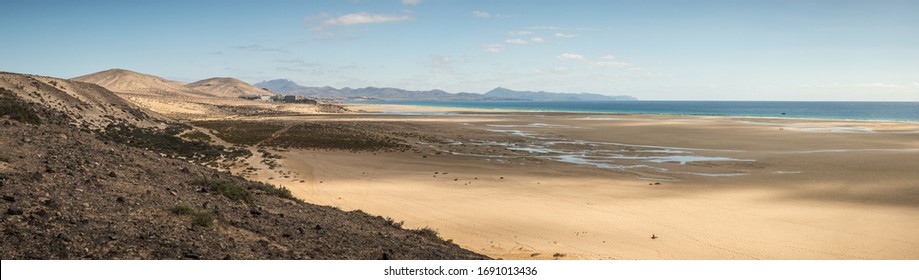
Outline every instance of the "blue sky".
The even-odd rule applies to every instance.
[[[69,78],[111,68],[122,68],[187,82],[218,76],[235,77],[251,83],[284,77],[306,86],[363,87],[395,87],[417,90],[440,89],[452,92],[484,92],[499,86],[515,89],[633,95],[641,99],[690,100],[842,100],[919,101],[919,1],[472,1],[400,0],[372,1],[4,1],[0,13],[0,70]]]

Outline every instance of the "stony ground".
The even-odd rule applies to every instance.
[[[0,114],[0,235],[0,258],[7,259],[483,259],[487,257],[463,249],[438,237],[435,231],[427,229],[411,230],[383,217],[374,217],[358,211],[346,212],[334,208],[307,204],[291,198],[286,192],[162,154],[132,146],[128,143],[106,142],[95,132],[78,129],[56,118],[67,118],[60,115],[40,114],[42,124],[25,123]]]

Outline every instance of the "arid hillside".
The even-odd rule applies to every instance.
[[[212,78],[199,81],[192,83],[186,84],[185,87],[218,96],[228,98],[237,98],[241,96],[257,96],[261,95],[266,96],[272,96],[276,94],[261,88],[259,88],[234,78],[223,77],[219,78]]]
[[[112,69],[73,78],[70,80],[96,84],[109,90],[138,106],[176,120],[194,120],[231,118],[241,116],[283,114],[312,114],[344,111],[341,107],[329,104],[295,104],[246,100],[237,98],[241,95],[272,94],[266,91],[232,78],[212,78],[189,84],[164,79],[156,76],[120,69]]]
[[[67,119],[69,124],[80,128],[99,129],[115,123],[122,124],[128,124],[141,127],[150,127],[155,126],[163,122],[163,118],[129,102],[105,88],[97,85],[58,78],[0,72],[0,88],[4,88],[7,94],[12,94],[27,102],[41,104],[36,109],[50,112],[54,111],[69,117]]]
[[[111,69],[73,78],[70,80],[96,84],[115,92],[129,93],[160,96],[212,97],[214,96],[202,92],[187,88],[182,83],[168,80],[155,76],[122,69]]]
[[[94,85],[45,77],[3,73],[0,80],[0,188],[2,192],[0,228],[0,258],[7,259],[481,259],[485,257],[443,240],[432,229],[402,229],[400,223],[358,211],[346,212],[334,208],[307,204],[295,198],[285,189],[250,181],[201,165],[210,162],[231,160],[245,155],[244,151],[176,137],[190,127],[153,116],[106,90]]]

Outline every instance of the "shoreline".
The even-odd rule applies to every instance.
[[[357,113],[246,118],[288,127],[303,123],[339,123],[344,127],[358,127],[367,134],[401,136],[412,148],[407,151],[356,151],[288,148],[270,150],[280,156],[277,169],[263,169],[249,174],[251,178],[286,187],[305,201],[393,218],[411,228],[429,227],[463,247],[495,258],[514,259],[912,259],[919,257],[919,241],[910,234],[918,228],[919,200],[910,183],[919,180],[919,164],[912,160],[919,152],[919,145],[909,133],[919,131],[918,124],[887,122],[855,122],[819,120],[795,130],[796,120],[780,119],[769,125],[750,122],[751,118],[520,112],[470,110],[450,115],[451,109],[403,106],[397,109],[424,110],[438,114],[393,114]],[[868,126],[874,133],[832,131],[835,127]],[[385,105],[363,106],[358,110],[375,111]],[[258,157],[248,160],[255,167]]]
[[[852,119],[791,117],[773,116],[714,115],[702,114],[679,114],[657,113],[627,113],[617,112],[546,110],[507,109],[503,108],[481,108],[459,107],[428,105],[419,105],[363,103],[343,103],[339,105],[347,108],[356,107],[376,108],[387,107],[403,108],[403,111],[377,111],[373,113],[392,114],[412,113],[421,112],[441,112],[472,113],[547,113],[570,114],[605,115],[640,116],[664,116],[687,117],[709,117],[732,118],[766,119],[783,120],[822,121],[861,122],[883,122],[913,124],[919,124],[919,120],[893,120],[871,119]]]

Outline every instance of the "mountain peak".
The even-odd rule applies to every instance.
[[[271,91],[280,93],[292,91],[303,88],[303,87],[288,79],[276,79],[264,81],[254,84],[255,87],[267,89]]]
[[[167,80],[160,77],[128,70],[115,68],[73,78],[71,80],[96,84],[114,92],[142,92],[146,93],[153,90],[184,91],[183,83]]]
[[[237,79],[228,77],[215,77],[187,84],[186,87],[192,89],[211,94],[217,96],[229,98],[236,98],[240,96],[271,95],[275,95],[275,94],[261,88],[249,84]]]

